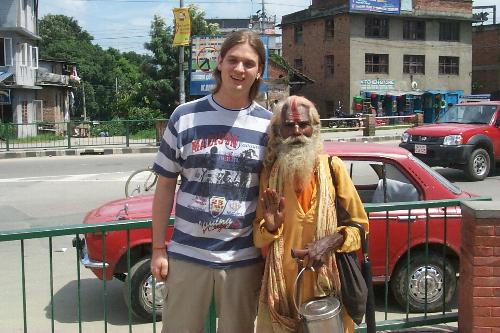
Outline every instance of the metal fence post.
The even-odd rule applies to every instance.
[[[12,124],[7,123],[5,129],[6,127],[6,150],[9,151],[10,151],[10,131],[11,133],[10,125]]]
[[[67,148],[70,149],[71,149],[71,121],[68,121],[67,124]]]
[[[124,119],[125,123],[125,127],[126,141],[126,147],[129,147],[130,141],[130,134],[129,121],[125,120]]]

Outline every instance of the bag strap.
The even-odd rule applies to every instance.
[[[335,189],[335,205],[337,217],[337,222],[340,223],[339,225],[356,227],[359,231],[362,243],[362,249],[364,254],[368,254],[365,229],[358,223],[351,222],[349,218],[349,214],[340,203],[337,193],[338,193],[335,174],[332,167],[332,156],[328,156],[328,163],[332,180],[333,185]],[[345,217],[345,219],[342,218]]]

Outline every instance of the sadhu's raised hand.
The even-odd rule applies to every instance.
[[[261,205],[263,209],[263,217],[265,221],[265,228],[270,232],[275,232],[282,224],[284,220],[284,215],[285,201],[284,197],[279,197],[277,193],[274,189],[267,188],[261,196],[260,201]]]

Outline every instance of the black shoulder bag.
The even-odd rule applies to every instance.
[[[348,313],[355,323],[359,325],[362,321],[366,311],[367,298],[368,294],[368,289],[360,268],[357,257],[355,252],[343,253],[336,252],[335,256],[341,284],[341,300]],[[337,218],[337,222],[349,220],[348,212],[341,206],[337,196],[336,179],[331,164],[331,156],[328,160],[331,176],[336,194],[335,201]],[[358,223],[344,223],[341,225],[357,227],[363,229]],[[360,237],[364,237],[364,232],[360,232]]]

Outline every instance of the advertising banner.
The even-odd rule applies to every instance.
[[[386,13],[399,14],[400,12],[400,0],[350,0],[350,11],[366,11]]]
[[[0,89],[0,105],[10,105],[11,103],[10,90],[8,89]]]
[[[189,91],[190,95],[206,95],[210,94],[215,86],[215,81],[213,78],[212,74],[217,65],[217,60],[221,46],[226,37],[218,35],[218,36],[192,36],[190,59],[190,80]],[[267,69],[268,65],[268,52],[269,36],[260,36],[266,49],[265,70],[263,76],[265,82],[268,78],[268,73]]]
[[[173,8],[173,12],[175,20],[175,31],[173,43],[174,46],[185,46],[189,45],[189,41],[191,32],[191,24],[189,12],[188,8]]]

